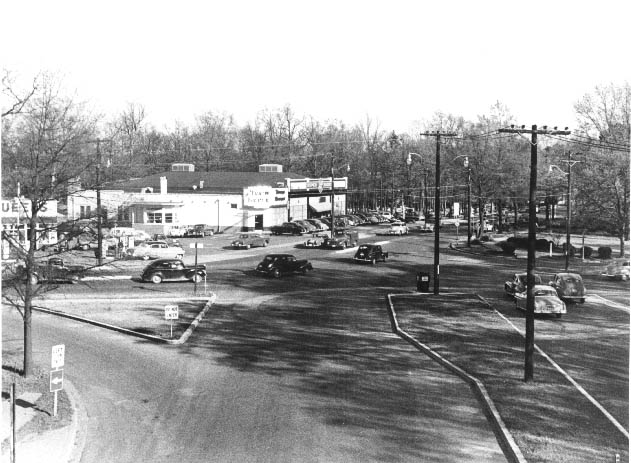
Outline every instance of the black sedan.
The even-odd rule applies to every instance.
[[[274,235],[288,234],[297,235],[301,235],[307,232],[305,228],[298,224],[293,222],[285,222],[284,224],[272,226],[269,231]]]
[[[159,259],[146,266],[141,276],[141,280],[145,282],[150,282],[158,284],[164,281],[192,281],[196,283],[203,281],[206,275],[206,266],[202,264],[195,266],[186,266],[181,259]]]
[[[298,272],[305,273],[314,269],[312,265],[307,259],[297,259],[294,255],[288,254],[269,254],[260,262],[256,268],[258,273],[279,278],[283,275]]]

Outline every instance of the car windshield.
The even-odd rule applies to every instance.
[[[358,250],[364,251],[370,249],[370,246],[366,245],[360,245]]]
[[[277,258],[273,256],[267,256],[263,259],[263,263],[266,264],[270,264],[277,260]]]
[[[539,289],[535,291],[535,296],[556,296],[557,294],[555,290],[553,289]]]

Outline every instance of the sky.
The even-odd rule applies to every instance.
[[[526,2],[447,0],[330,1],[249,0],[109,1],[23,0],[3,3],[1,8],[2,66],[26,82],[43,69],[61,75],[65,87],[98,113],[113,117],[132,103],[144,105],[148,122],[160,130],[173,128],[176,121],[191,126],[196,117],[208,111],[231,113],[239,125],[254,121],[259,111],[280,109],[288,104],[297,116],[310,116],[319,121],[337,120],[352,126],[370,119],[386,131],[409,132],[432,129],[426,124],[437,111],[473,120],[488,113],[497,101],[507,106],[518,125],[575,126],[574,103],[597,86],[631,81],[631,61],[629,57],[631,3],[627,0],[573,1],[535,0]]]

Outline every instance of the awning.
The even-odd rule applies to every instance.
[[[314,211],[320,213],[324,212],[328,212],[331,210],[330,203],[326,202],[319,202],[311,204],[310,202],[309,207]]]

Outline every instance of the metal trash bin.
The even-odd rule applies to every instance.
[[[418,272],[417,275],[417,291],[420,292],[429,292],[430,278],[430,274],[427,272]]]

